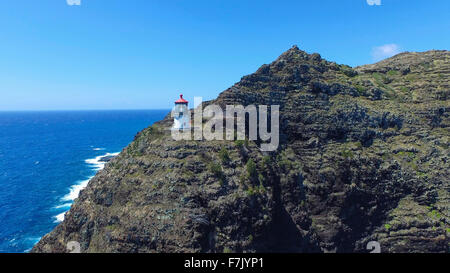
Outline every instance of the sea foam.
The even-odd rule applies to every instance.
[[[63,222],[65,214],[68,210],[73,202],[79,195],[80,192],[87,186],[89,182],[94,176],[92,176],[87,179],[80,181],[76,184],[71,186],[68,194],[61,198],[61,201],[66,203],[54,207],[57,209],[64,208],[67,210],[54,216],[56,223]],[[95,170],[98,171],[104,168],[104,167],[107,162],[103,162],[102,159],[106,157],[116,156],[120,153],[106,153],[106,154],[98,156],[94,158],[90,159],[86,159],[85,162],[86,163]]]
[[[70,191],[67,195],[64,196],[61,200],[65,202],[67,201],[71,201],[75,200],[78,196],[81,190],[85,188],[92,177],[89,178],[89,179],[82,181],[81,180],[78,184],[71,186]]]
[[[106,153],[106,154],[99,156],[96,157],[92,159],[89,159],[85,160],[86,163],[91,165],[94,169],[99,170],[103,169],[105,165],[108,162],[102,162],[101,159],[105,157],[114,156],[116,156],[120,153]]]

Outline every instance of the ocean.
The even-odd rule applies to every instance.
[[[17,253],[28,252],[42,236],[49,232],[61,221],[80,191],[103,165],[99,159],[104,156],[117,154],[132,141],[136,133],[164,117],[170,110],[119,110],[117,111],[57,111],[35,112],[0,112],[0,252]]]

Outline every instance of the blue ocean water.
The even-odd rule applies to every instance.
[[[28,250],[44,235],[52,230],[58,223],[65,211],[69,209],[74,197],[79,189],[77,185],[84,184],[92,177],[101,166],[97,160],[100,156],[119,152],[132,141],[137,132],[145,128],[164,117],[169,110],[126,110],[122,111],[60,111],[38,112],[0,112],[0,252],[24,252]]]

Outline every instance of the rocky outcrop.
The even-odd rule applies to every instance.
[[[79,241],[83,252],[365,252],[368,241],[379,241],[382,252],[449,252],[450,188],[449,154],[450,126],[449,111],[450,55],[449,51],[430,51],[422,53],[403,53],[378,63],[354,68],[323,60],[319,54],[307,54],[294,46],[272,63],[264,66],[220,94],[217,99],[205,104],[251,104],[280,105],[280,147],[276,152],[262,153],[255,141],[173,141],[167,129],[173,124],[169,117],[140,132],[134,141],[93,178],[67,214],[64,221],[34,247],[32,252],[65,252],[67,241]]]

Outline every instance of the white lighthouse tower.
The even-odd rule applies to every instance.
[[[190,119],[188,106],[188,102],[184,98],[183,100],[183,95],[181,94],[179,100],[175,101],[175,105],[174,110],[173,108],[174,113],[178,113],[178,115],[174,117],[174,122],[173,129],[180,130],[186,129],[190,129]]]

